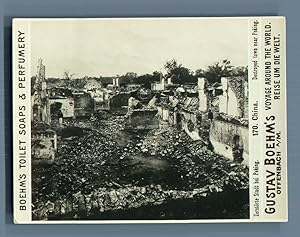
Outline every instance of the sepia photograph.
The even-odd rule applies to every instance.
[[[31,137],[31,216],[34,221],[75,220],[176,220],[249,219],[249,158],[248,23],[248,19],[168,18],[113,18],[109,19],[62,19],[58,20],[40,19],[30,21]]]

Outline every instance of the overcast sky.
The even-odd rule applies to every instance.
[[[179,19],[170,18],[168,19],[134,19],[76,20],[78,21],[65,20],[56,21],[34,20],[31,24],[31,66],[32,74],[36,74],[37,59],[42,58],[46,68],[46,77],[62,77],[65,70],[75,73],[75,77],[92,76],[109,76],[122,75],[128,72],[135,72],[139,74],[151,73],[156,70],[163,71],[163,66],[167,60],[176,59],[180,63],[194,71],[200,68],[204,68],[219,60],[228,59],[236,66],[247,66],[247,60],[248,37],[247,28],[247,19],[228,20],[220,19],[208,19],[204,20],[183,18]]]

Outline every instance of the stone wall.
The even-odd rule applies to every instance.
[[[239,139],[239,145],[243,150],[243,159],[244,159],[243,163],[247,165],[249,164],[249,128],[245,126],[234,124],[230,122],[218,120],[214,120],[211,125],[210,130],[210,141],[214,148],[214,152],[233,160],[233,149],[234,143],[237,138]]]
[[[154,129],[159,128],[159,121],[156,115],[157,115],[157,110],[155,109],[148,110],[146,109],[136,109],[131,111],[128,114],[128,118],[126,124],[126,126],[134,129]]]

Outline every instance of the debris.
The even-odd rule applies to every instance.
[[[80,127],[83,131],[83,136],[78,136],[71,139],[66,139],[62,137],[58,140],[58,148],[55,162],[50,166],[42,166],[34,167],[32,171],[33,186],[32,184],[33,216],[37,219],[46,219],[53,215],[67,215],[73,218],[82,218],[94,212],[103,212],[120,209],[124,210],[149,205],[159,205],[168,201],[181,199],[207,197],[209,193],[218,193],[228,190],[248,189],[249,182],[248,168],[240,164],[234,164],[229,160],[208,150],[206,144],[201,141],[192,141],[186,133],[173,127],[143,131],[125,130],[125,116],[110,115],[104,120],[100,119],[106,115],[102,114],[99,119],[96,115],[93,121],[87,119],[65,120],[64,127]]]

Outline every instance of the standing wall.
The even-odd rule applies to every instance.
[[[212,143],[215,152],[232,160],[233,160],[233,155],[232,150],[234,142],[234,137],[238,136],[241,144],[243,148],[243,155],[244,163],[248,165],[249,163],[249,128],[245,126],[235,124],[230,122],[218,120],[214,120],[211,125],[210,130],[210,142]]]

